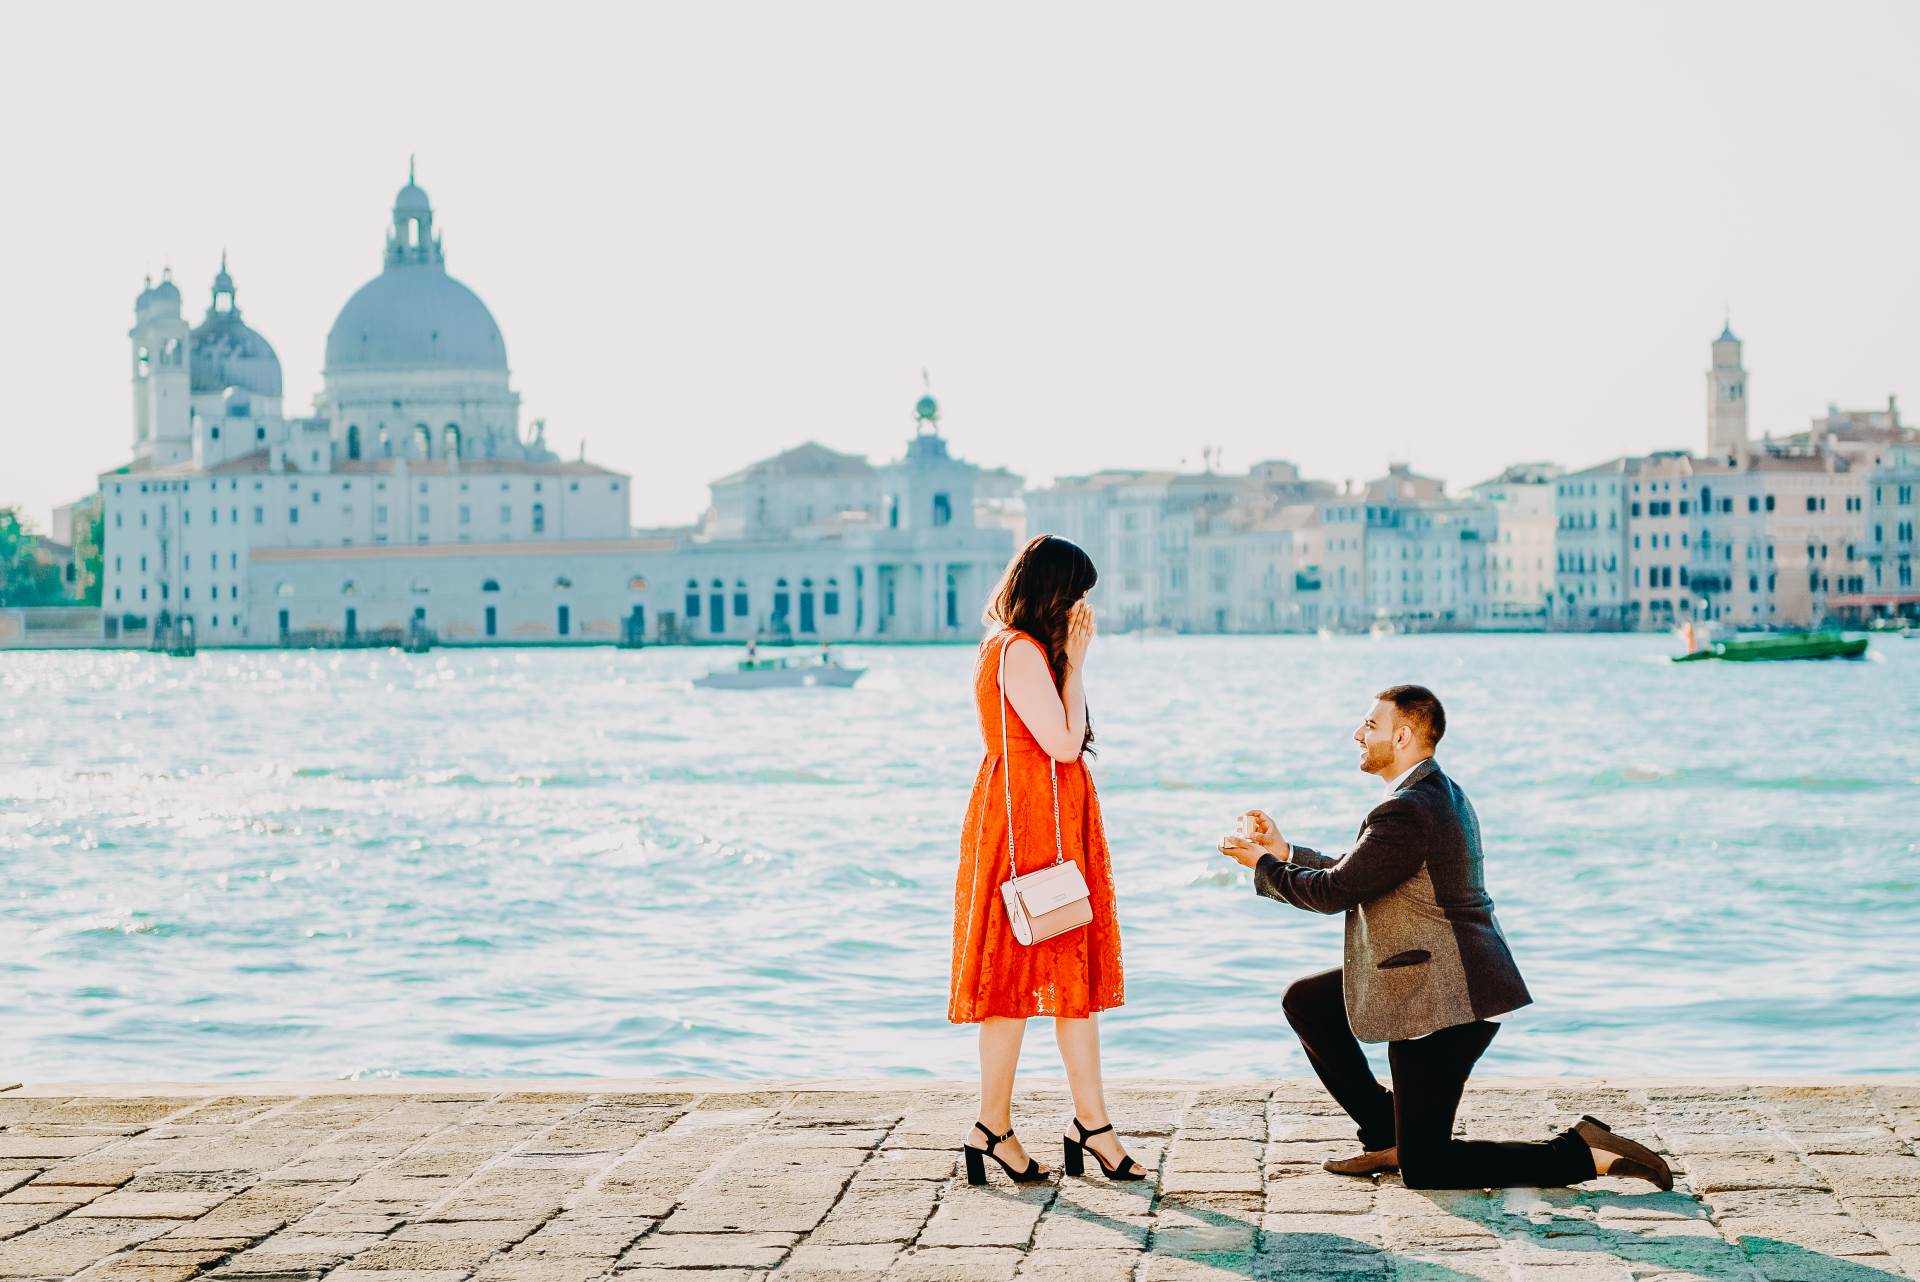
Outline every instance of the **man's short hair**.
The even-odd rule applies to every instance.
[[[1406,720],[1425,735],[1428,746],[1437,746],[1445,733],[1446,721],[1444,709],[1440,701],[1432,691],[1420,685],[1403,684],[1390,687],[1378,693],[1375,698],[1393,705],[1399,717]]]

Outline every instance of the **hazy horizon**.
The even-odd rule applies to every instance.
[[[0,323],[1,505],[19,503],[38,526],[130,453],[127,331],[143,275],[170,266],[196,324],[225,246],[245,317],[279,352],[289,416],[309,412],[329,326],[349,295],[378,271],[388,210],[414,153],[454,275],[475,289],[499,321],[526,423],[545,417],[550,444],[632,474],[636,525],[693,520],[712,478],[807,439],[882,459],[899,454],[926,366],[956,454],[1043,480],[1102,467],[1196,467],[1209,444],[1229,471],[1277,457],[1332,481],[1367,479],[1401,460],[1460,489],[1521,460],[1584,466],[1619,454],[1703,444],[1708,347],[1728,307],[1748,358],[1754,435],[1800,431],[1829,404],[1873,408],[1914,385],[1909,214],[1917,184],[1905,135],[1916,11],[1883,4],[1705,5],[1471,6],[655,6],[629,11],[432,6],[331,5],[306,19],[256,7],[52,9],[13,14],[14,58],[0,100],[16,125],[0,143],[15,195],[0,212],[12,297]]]

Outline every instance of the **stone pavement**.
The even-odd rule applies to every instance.
[[[897,1280],[1113,1282],[1309,1278],[1431,1282],[1745,1279],[1749,1282],[1875,1282],[1920,1276],[1920,1081],[1770,1085],[1493,1079],[1468,1092],[1462,1128],[1481,1137],[1542,1138],[1588,1111],[1671,1155],[1682,1184],[1669,1195],[1635,1182],[1599,1180],[1575,1190],[1436,1193],[1324,1174],[1317,1162],[1350,1146],[1351,1128],[1313,1083],[1118,1082],[1110,1086],[1115,1116],[1153,1181],[1121,1186],[1097,1178],[1017,1190],[994,1171],[986,1189],[965,1186],[954,1149],[973,1116],[968,1088],[949,1083],[439,1082],[160,1086],[33,1086],[0,1094],[0,1278],[375,1282]],[[1023,1093],[1015,1116],[1033,1150],[1056,1163],[1068,1106],[1057,1084]]]

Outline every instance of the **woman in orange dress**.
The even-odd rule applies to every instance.
[[[974,676],[974,691],[985,753],[976,778],[961,838],[956,892],[949,1020],[978,1024],[981,1085],[979,1120],[963,1144],[970,1182],[983,1182],[987,1155],[1019,1183],[1043,1180],[1052,1173],[1028,1156],[1012,1133],[1011,1096],[1027,1018],[1051,1015],[1075,1105],[1074,1132],[1064,1136],[1067,1172],[1079,1175],[1089,1151],[1110,1179],[1142,1179],[1146,1172],[1125,1153],[1107,1118],[1100,1066],[1096,1012],[1122,1005],[1124,988],[1110,859],[1086,757],[1092,742],[1081,679],[1095,631],[1092,606],[1084,599],[1098,578],[1087,554],[1068,540],[1041,534],[1015,555],[989,601]],[[1080,867],[1090,892],[1091,923],[1029,946],[1013,936],[1000,888],[1009,877],[1009,811],[1013,836],[1012,864],[1024,875],[1056,862],[1056,847]],[[1057,779],[1058,828],[1056,834],[1054,788]]]

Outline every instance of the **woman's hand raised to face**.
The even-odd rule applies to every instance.
[[[1072,669],[1078,670],[1083,667],[1089,649],[1096,634],[1094,610],[1090,603],[1083,597],[1070,607],[1068,621],[1068,634],[1066,642],[1067,659]]]

